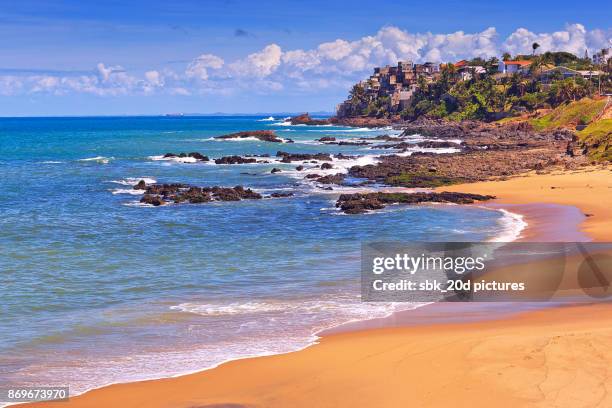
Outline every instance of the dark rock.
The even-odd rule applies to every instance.
[[[281,162],[285,163],[289,163],[293,161],[319,160],[320,161],[332,161],[330,154],[325,153],[307,154],[289,153],[281,151],[278,151],[276,155],[278,157],[282,157]]]
[[[274,131],[270,130],[256,130],[254,131],[245,131],[223,135],[214,137],[217,139],[237,139],[250,138],[252,137],[262,141],[280,143],[284,141],[276,135]]]
[[[136,185],[134,185],[133,189],[136,190],[146,190],[146,182],[144,180],[140,180]]]
[[[387,204],[415,204],[427,202],[453,203],[460,204],[470,204],[476,201],[483,201],[495,198],[494,196],[451,192],[429,193],[389,193],[378,192],[374,193],[366,193],[342,194],[335,205],[347,214],[357,214],[366,212],[370,210],[375,210],[384,208]]]
[[[336,138],[334,137],[330,137],[326,136],[319,139],[316,139],[316,141],[323,142],[331,142],[336,141]]]
[[[192,157],[199,161],[209,161],[209,157],[205,156],[198,152],[192,152],[187,155],[190,157]]]
[[[345,155],[341,153],[334,155],[335,158],[342,160],[351,160],[357,158],[357,156],[353,155]]]
[[[296,168],[297,171],[301,171],[304,170],[304,166],[302,165],[298,165]]]
[[[389,136],[391,135],[378,135],[375,137],[362,137],[359,139],[368,141],[370,140],[374,140],[393,141],[401,141],[404,139],[400,137]]]
[[[212,201],[238,201],[244,199],[262,199],[260,194],[240,186],[236,186],[232,188],[224,187],[201,187],[182,184],[152,184],[147,187],[145,195],[141,198],[141,202],[157,206],[172,202],[177,203],[188,202],[192,204],[204,203]]]
[[[150,204],[148,205],[158,206],[163,205],[163,201],[161,200],[159,196],[152,195],[148,194],[145,194],[140,200],[141,203]]]
[[[316,179],[316,181],[322,184],[341,184],[344,182],[345,174],[337,173],[339,174],[324,176]]]
[[[320,168],[323,170],[332,169],[334,166],[332,164],[328,163],[325,163],[321,164]]]
[[[190,157],[194,158],[198,161],[209,161],[208,157],[198,152],[194,152],[186,153],[182,152],[184,153],[168,153],[164,154],[163,158],[183,158]]]
[[[271,173],[277,173],[282,171],[281,169],[277,168],[273,168],[271,171]]]
[[[297,125],[301,124],[308,125],[325,125],[330,123],[329,119],[318,120],[316,119],[312,119],[308,113],[306,113],[290,118],[290,123],[293,125]]]
[[[254,158],[247,158],[240,156],[235,155],[231,156],[226,156],[216,159],[215,158],[215,163],[218,164],[246,164],[255,163],[258,161]]]
[[[294,195],[294,193],[290,192],[275,192],[271,194],[270,197],[275,198],[281,198],[290,197]]]

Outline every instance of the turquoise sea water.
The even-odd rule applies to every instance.
[[[380,152],[367,146],[326,146],[314,140],[324,136],[351,139],[399,132],[389,129],[374,130],[327,126],[288,126],[285,122],[257,117],[107,117],[103,118],[0,118],[0,387],[12,385],[70,385],[72,393],[114,382],[168,376],[206,368],[233,358],[290,351],[309,345],[318,330],[352,320],[380,316],[411,305],[364,304],[359,301],[359,252],[361,242],[398,240],[461,241],[485,240],[511,233],[514,224],[505,214],[483,208],[439,205],[389,208],[374,214],[346,216],[333,209],[337,194],[349,187],[328,191],[304,180],[293,164],[218,165],[157,160],[163,153],[198,151],[213,158],[233,154],[272,154],[279,150],[310,153],[324,152],[360,155],[355,160],[337,161],[335,173],[354,164],[372,163]],[[141,179],[202,185],[247,186],[261,192],[292,191],[295,197],[193,205],[175,205],[153,208],[139,205],[131,185]],[[273,129],[296,144],[253,141],[214,141],[211,136],[252,129]],[[284,169],[280,174],[269,174],[273,167]]]

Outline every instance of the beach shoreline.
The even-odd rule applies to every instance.
[[[509,325],[524,324],[531,330],[534,321],[563,322],[564,335],[573,336],[578,324],[583,326],[593,307],[598,309],[598,319],[591,319],[591,330],[606,316],[612,316],[612,310],[607,305],[547,307],[551,305],[531,305],[511,311],[506,307],[496,305],[483,307],[464,304],[460,318],[455,306],[435,304],[412,311],[398,312],[385,318],[350,323],[320,332],[318,342],[301,350],[284,354],[233,360],[211,369],[171,378],[110,385],[86,392],[70,400],[70,406],[94,407],[116,405],[123,400],[123,406],[138,406],[146,400],[149,407],[183,407],[222,403],[240,406],[311,406],[313,395],[299,390],[304,382],[300,378],[304,356],[314,354],[313,366],[309,364],[309,376],[322,365],[331,370],[319,353],[329,357],[328,347],[335,350],[337,361],[336,369],[344,373],[343,386],[336,389],[337,394],[321,393],[317,406],[347,406],[337,398],[347,397],[347,386],[352,382],[363,385],[365,380],[363,372],[347,373],[344,364],[372,347],[368,338],[384,332],[384,336],[401,345],[410,339],[406,335],[430,336],[433,342],[442,333],[451,333],[459,329],[467,336],[473,329],[489,331],[497,336]],[[605,176],[609,176],[609,169],[589,167],[579,171],[555,171],[544,175],[532,174],[501,181],[484,182],[440,188],[445,191],[467,191],[485,194],[495,194],[498,198],[487,206],[493,209],[502,209],[521,215],[528,224],[518,239],[544,242],[592,239],[598,241],[610,240],[610,229],[605,229],[611,218],[603,210],[610,197],[612,186]],[[265,393],[249,394],[249,383],[257,383],[256,389],[260,389],[264,384],[244,373],[252,373],[251,367],[272,372],[265,385]],[[159,387],[183,394],[184,398],[166,396],[150,399],[144,395],[150,392],[157,396]],[[498,388],[493,395],[502,396],[522,405],[527,402]],[[380,400],[379,406],[398,406],[400,399]],[[367,346],[347,349],[345,342],[365,342]],[[350,406],[366,406],[367,396],[363,395]],[[285,380],[290,373],[285,370],[296,370],[291,380]],[[430,373],[432,382],[437,381],[435,373]],[[374,361],[372,368],[375,372],[379,362]],[[232,385],[236,381],[242,385],[238,389]],[[327,389],[325,384],[317,382],[319,387]],[[572,194],[558,194],[572,189]],[[388,344],[378,350],[383,354]],[[277,372],[280,363],[285,371]],[[229,378],[224,375],[228,371],[233,373]],[[298,391],[288,392],[287,387]],[[575,320],[563,317],[575,316]],[[487,358],[496,359],[492,354]],[[378,370],[386,371],[388,367]]]

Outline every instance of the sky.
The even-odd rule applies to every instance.
[[[540,43],[540,52],[562,50],[584,55],[612,45],[612,2],[593,0],[585,8],[579,3],[561,0],[472,1],[468,0],[396,1],[247,1],[235,0],[199,1],[120,1],[0,0],[0,116],[116,115],[182,113],[235,113],[332,111],[346,96],[352,84],[368,76],[374,67],[408,59],[418,62],[451,62],[466,58],[500,56],[503,52],[530,53],[533,41]]]

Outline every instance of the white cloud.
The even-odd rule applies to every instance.
[[[97,64],[90,74],[0,75],[0,95],[10,95],[34,93],[66,94],[73,93],[86,93],[103,96],[113,96],[137,94],[164,94],[179,95],[208,94],[231,96],[239,92],[265,94],[282,92],[299,94],[319,92],[324,89],[348,89],[352,83],[365,77],[374,67],[409,59],[415,62],[451,62],[466,58],[500,56],[503,52],[530,53],[533,41],[540,44],[540,51],[568,51],[581,56],[586,48],[593,52],[612,45],[612,29],[587,30],[582,24],[570,24],[560,31],[548,33],[535,33],[521,27],[504,39],[500,39],[494,26],[473,34],[460,31],[449,33],[413,33],[394,26],[383,27],[375,33],[352,41],[340,39],[315,45],[310,49],[282,50],[280,46],[273,43],[256,52],[226,63],[219,55],[201,54],[186,65],[183,70],[177,72],[167,69],[144,71],[140,74],[130,73],[118,65]]]
[[[349,42],[341,39],[337,39],[336,41],[330,42],[320,44],[317,49],[318,53],[321,57],[337,61],[348,56],[353,50],[353,48]]]
[[[248,55],[245,59],[236,61],[230,65],[231,73],[238,77],[249,77],[249,76],[261,78],[268,76],[274,72],[278,68],[281,63],[281,58],[282,52],[280,47],[275,44],[270,44],[259,52]]]
[[[222,68],[224,64],[224,60],[217,56],[210,54],[202,54],[191,62],[187,67],[185,72],[188,77],[193,78],[197,78],[203,81],[208,80],[209,74],[209,69],[218,69]]]
[[[146,79],[152,86],[159,87],[164,85],[164,80],[161,74],[157,71],[153,70],[154,71],[148,71],[144,74]]]
[[[6,75],[4,76],[0,76],[0,95],[9,96],[17,94],[21,92],[24,86],[22,78],[12,75]]]
[[[573,53],[579,56],[583,56],[585,50],[589,49],[591,53],[600,49],[611,45],[610,40],[612,36],[611,30],[606,31],[600,30],[587,31],[583,25],[579,24],[566,25],[566,30],[549,33],[534,33],[524,28],[519,28],[508,37],[501,46],[502,50],[515,54],[526,54],[532,52],[532,43],[537,42],[540,46],[537,52],[556,51],[565,51]]]
[[[367,36],[355,41],[350,42],[340,39],[330,42],[320,44],[317,48],[310,50],[296,50],[288,51],[283,54],[283,63],[293,70],[308,71],[321,74],[326,73],[334,73],[348,75],[369,70],[375,66],[395,63],[400,60],[427,61],[441,62],[448,61],[454,61],[459,58],[475,56],[491,56],[497,54],[497,33],[494,27],[489,28],[479,33],[470,34],[460,31],[448,34],[416,33],[411,33],[392,26],[381,28],[374,36]]]

